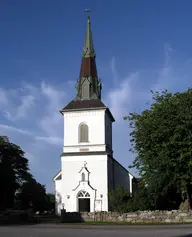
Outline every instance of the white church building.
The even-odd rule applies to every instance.
[[[113,157],[112,138],[112,124],[115,120],[109,109],[101,100],[101,94],[102,86],[97,73],[94,47],[93,42],[91,29],[90,16],[88,16],[86,35],[79,78],[77,82],[75,98],[60,111],[64,118],[64,141],[63,152],[61,155],[61,170],[57,173],[53,179],[55,184],[56,202],[56,214],[59,216],[63,208],[68,212],[81,212],[110,211],[111,205],[108,197],[108,193],[121,185],[132,193],[133,191],[133,185],[135,178]]]

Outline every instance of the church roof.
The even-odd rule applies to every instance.
[[[81,66],[80,70],[80,74],[79,78],[88,77],[97,77],[96,60],[95,62],[96,54],[94,49],[93,38],[92,39],[91,23],[90,16],[88,16],[86,34],[85,41],[83,51]]]
[[[92,99],[90,100],[73,100],[62,109],[60,111],[61,113],[69,111],[89,110],[98,109],[106,109],[108,113],[112,120],[112,121],[116,121],[115,120],[109,109],[105,105],[101,100]]]
[[[97,70],[96,65],[95,58],[89,57],[83,57],[82,59],[80,71],[80,78],[87,77],[92,77],[96,78],[97,76]]]
[[[91,108],[89,109],[98,108],[106,108],[105,104],[100,100],[92,99],[90,100],[73,100],[62,109],[62,111],[64,111],[74,109],[84,109]]]

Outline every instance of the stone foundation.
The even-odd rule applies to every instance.
[[[119,223],[117,222],[136,223],[192,223],[192,212],[185,212],[177,210],[173,210],[171,211],[141,211],[129,213],[120,214],[120,213],[111,212],[107,212],[85,213],[62,213],[61,217],[61,221],[64,222],[95,222],[93,221],[100,222],[114,222]]]

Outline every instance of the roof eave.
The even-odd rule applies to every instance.
[[[51,179],[54,181],[56,181],[56,179],[62,172],[62,170],[61,170]]]
[[[59,111],[63,116],[63,110],[59,110]]]
[[[109,114],[111,118],[112,122],[115,122],[115,120],[110,110],[108,109],[110,108],[106,108],[108,113],[109,113]]]
[[[107,107],[93,107],[91,108],[84,108],[70,109],[64,109],[60,110],[60,113],[68,112],[75,111],[82,111],[91,110],[95,110],[108,109]]]

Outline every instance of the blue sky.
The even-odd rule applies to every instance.
[[[0,4],[0,28],[1,32],[0,45],[0,134],[9,136],[10,140],[20,145],[25,152],[30,162],[30,169],[38,181],[46,185],[48,191],[53,191],[53,185],[52,178],[60,168],[60,155],[62,151],[63,135],[63,119],[58,111],[75,96],[75,82],[78,77],[86,26],[86,15],[83,10],[88,7],[92,9],[92,27],[94,43],[97,56],[97,64],[99,75],[103,82],[102,98],[111,110],[116,120],[113,129],[113,145],[115,158],[126,167],[132,163],[134,156],[129,151],[129,127],[127,121],[123,121],[122,117],[133,111],[139,112],[146,108],[146,103],[151,99],[150,90],[160,90],[167,89],[172,92],[183,91],[192,85],[192,32],[191,25],[192,17],[191,13],[192,5],[191,0],[149,0],[93,1],[83,0],[79,1],[71,0],[35,0],[31,1],[19,0],[2,0]]]

